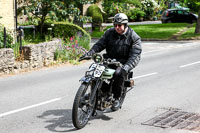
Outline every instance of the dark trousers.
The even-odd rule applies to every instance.
[[[114,80],[112,88],[112,93],[113,91],[114,97],[115,99],[119,99],[121,95],[122,90],[124,86],[124,82],[127,75],[124,73],[122,73],[121,68],[117,68],[114,74]]]

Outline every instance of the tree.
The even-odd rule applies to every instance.
[[[195,33],[198,34],[200,33],[200,10],[199,10],[197,22],[196,26]]]
[[[21,7],[27,11],[29,16],[35,19],[38,19],[39,21],[40,28],[40,32],[43,33],[44,24],[46,20],[59,21],[61,21],[69,19],[70,17],[74,18],[76,17],[78,21],[87,21],[86,18],[81,16],[82,6],[83,4],[92,3],[95,1],[93,0],[75,0],[77,1],[71,0],[50,0],[52,1],[46,0],[24,0],[24,6]]]
[[[112,17],[117,13],[121,12],[125,13],[129,18],[132,15],[131,10],[132,9],[136,7],[141,8],[142,6],[141,1],[139,0],[103,0],[103,4],[104,10],[106,13],[104,16],[104,20],[106,20],[111,17]]]
[[[28,12],[29,18],[31,17],[39,20],[40,30],[41,34],[43,32],[44,24],[47,19],[54,20],[58,20],[58,17],[61,16],[65,16],[67,13],[66,8],[63,2],[56,0],[52,0],[50,3],[49,0],[25,0],[24,2],[24,6],[21,8],[23,8]]]
[[[83,5],[86,4],[92,4],[97,2],[100,0],[64,0],[65,6],[67,7],[67,11],[68,19],[70,16],[71,20],[71,21],[75,22],[73,23],[80,25],[78,26],[82,26],[82,23],[89,22],[93,21],[92,20],[92,18],[91,17],[83,16]]]
[[[198,17],[196,26],[195,31],[196,34],[199,34],[200,32],[200,1],[198,0],[186,0],[184,1],[187,6],[193,11],[198,13]]]

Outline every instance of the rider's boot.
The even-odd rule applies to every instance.
[[[114,111],[116,111],[120,109],[121,105],[119,100],[117,98],[113,103],[111,109]]]

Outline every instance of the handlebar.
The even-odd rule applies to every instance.
[[[89,60],[93,57],[89,56],[82,56],[84,57],[80,57],[78,61],[80,62],[81,61],[85,60]]]
[[[105,59],[104,62],[105,64],[110,65],[115,65],[121,67],[123,66],[120,62],[115,59],[113,59],[107,58],[109,59]]]
[[[118,61],[115,59],[108,58],[108,59],[103,58],[103,56],[99,54],[96,54],[92,56],[83,56],[79,58],[79,61],[88,60],[93,59],[96,63],[95,59],[96,57],[100,57],[102,60],[101,59],[99,63],[102,62],[107,65],[116,65],[117,67],[121,67],[124,65],[122,64]]]

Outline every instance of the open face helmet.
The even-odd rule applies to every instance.
[[[117,24],[123,24],[127,25],[128,21],[128,17],[123,13],[119,13],[115,15],[113,19],[113,23],[114,25]]]

